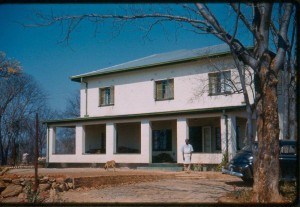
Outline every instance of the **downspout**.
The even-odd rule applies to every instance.
[[[85,103],[86,101],[85,106],[85,113],[84,117],[88,117],[88,115],[89,117],[87,108],[88,102],[88,89],[87,91],[88,87],[88,82],[83,81],[83,79],[81,76],[81,83],[85,83]]]

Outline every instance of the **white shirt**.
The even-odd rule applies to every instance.
[[[191,154],[189,153],[193,152],[193,148],[191,144],[186,145],[186,144],[182,146],[181,151],[185,154]]]

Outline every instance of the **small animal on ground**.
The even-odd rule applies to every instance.
[[[116,162],[113,160],[109,160],[111,161],[107,161],[104,167],[104,169],[108,170],[109,168],[110,167],[114,169],[115,172],[115,168]]]

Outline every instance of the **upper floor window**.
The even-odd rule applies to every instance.
[[[112,86],[110,87],[100,88],[99,91],[100,95],[99,93],[100,101],[99,99],[100,106],[113,105],[114,103],[114,87]]]
[[[225,71],[221,72],[211,73],[208,74],[209,78],[209,94],[211,95],[226,94],[231,93],[230,81],[231,77],[231,72],[229,71]]]
[[[155,99],[158,100],[165,100],[174,99],[174,80],[172,79],[165,79],[167,80],[156,81],[155,84]]]

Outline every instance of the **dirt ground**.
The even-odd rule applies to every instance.
[[[54,168],[50,169],[42,168],[38,170],[40,175],[45,175],[71,177],[95,177],[95,179],[106,179],[110,177],[117,176],[119,179],[123,176],[131,176],[140,177],[139,180],[133,178],[132,182],[102,186],[88,187],[82,187],[59,193],[57,202],[70,203],[106,203],[110,204],[119,203],[217,203],[219,198],[236,189],[240,189],[249,188],[249,186],[245,186],[239,178],[221,174],[221,172],[190,172],[192,173],[180,172],[150,171],[142,171],[123,168],[119,169],[115,172],[111,170],[107,171],[97,168],[74,168],[58,169]],[[23,176],[33,175],[34,169],[15,169],[7,172],[12,175],[15,174]],[[151,176],[156,175],[160,178],[156,180],[151,179],[147,179],[147,175]],[[7,199],[6,202],[14,202],[14,199]],[[45,202],[51,202],[49,199]]]
[[[156,181],[144,182],[131,184],[129,185],[113,186],[100,189],[73,190],[61,193],[61,198],[64,202],[94,203],[119,203],[117,202],[126,203],[218,203],[218,198],[233,190],[233,185],[242,181],[234,179],[212,179],[212,177],[208,179],[203,176],[199,176],[199,174],[185,176],[177,175],[177,176]]]

